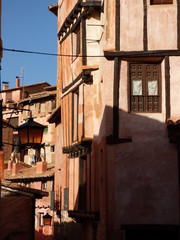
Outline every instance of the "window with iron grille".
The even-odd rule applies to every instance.
[[[160,64],[138,63],[130,63],[129,68],[130,66],[130,111],[133,112],[160,112],[161,110],[161,106],[160,85]]]
[[[165,4],[173,4],[173,0],[150,0],[150,4],[152,5]]]

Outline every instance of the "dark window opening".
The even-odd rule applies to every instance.
[[[55,150],[55,146],[53,144],[51,147],[51,150],[49,151],[54,152]]]
[[[47,181],[43,181],[41,185],[41,190],[47,190]]]

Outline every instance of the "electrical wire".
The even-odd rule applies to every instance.
[[[20,53],[30,54],[39,55],[51,56],[70,57],[104,57],[104,55],[79,55],[63,54],[58,54],[54,53],[40,52],[36,51],[22,50],[16,49],[2,48],[3,51],[13,52]]]

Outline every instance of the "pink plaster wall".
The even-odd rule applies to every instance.
[[[61,201],[61,206],[60,206],[63,210],[64,202],[64,191],[63,189],[68,187],[68,179],[67,181],[68,173],[68,159],[66,154],[62,154],[62,132],[62,128],[61,124],[58,124],[56,127],[56,141],[55,150],[56,148],[55,155],[55,160],[56,158],[55,165],[55,185],[54,189],[57,196],[60,191],[61,191],[62,196]],[[59,199],[57,199],[55,200],[59,201]],[[59,205],[59,202],[58,203]]]
[[[79,159],[77,158],[73,158],[69,159],[69,210],[78,210],[78,203],[79,185]]]
[[[114,62],[112,61],[106,61],[105,59],[103,66],[103,71],[101,68],[102,74],[102,80],[103,84],[102,89],[102,102],[103,102],[101,111],[101,115],[99,117],[100,121],[98,122],[97,123],[96,129],[96,134],[100,140],[104,135],[108,135],[112,134],[112,114],[113,100],[112,96],[113,92],[113,86],[114,66]],[[108,108],[106,108],[108,112],[105,115],[105,109],[106,105]],[[94,109],[95,114],[96,113],[96,109]]]
[[[105,16],[106,20],[105,29],[105,43],[106,41],[104,48],[107,49],[105,48],[111,49],[115,49],[115,24],[114,20],[115,12],[115,0],[110,0],[112,1],[105,1]]]
[[[89,85],[84,85],[84,116],[84,120],[85,138],[92,138],[93,136],[93,95],[94,91],[93,90],[93,86]]]
[[[76,79],[81,72],[82,70],[82,59],[81,57],[72,59],[71,54],[72,56],[72,49],[71,42],[72,44],[71,33],[62,44],[61,50],[61,54],[70,56],[64,57],[61,59],[61,66],[59,75],[63,82],[63,88],[64,88],[69,85],[72,81]]]
[[[112,147],[108,147],[107,159],[108,159],[107,167],[108,171],[107,180],[108,178],[107,189],[108,203],[107,207],[108,211],[108,224],[116,228],[120,223],[127,224],[178,224],[178,189],[176,184],[178,180],[177,171],[177,160],[175,147],[169,143],[167,138],[160,137],[156,139],[156,145],[154,142],[154,137],[144,138],[133,137],[133,143],[124,144]]]
[[[120,49],[123,51],[131,51],[135,50],[138,51],[143,50],[143,1],[135,0],[131,1],[123,0],[120,3]]]
[[[147,12],[147,16],[148,28],[147,26],[148,32],[148,49],[150,50],[171,49],[177,49],[177,8],[176,1],[174,1],[174,4],[154,5],[149,5],[148,8]]]
[[[179,91],[176,90],[179,89],[180,89],[180,80],[179,82],[180,76],[180,70],[179,72],[180,64],[180,57],[171,57],[170,60],[170,87],[171,91],[170,95],[171,107],[171,116],[175,117],[179,117],[180,115],[180,110],[179,106],[180,100],[180,96]]]

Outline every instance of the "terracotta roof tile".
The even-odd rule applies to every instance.
[[[48,196],[48,192],[43,191],[31,188],[24,187],[15,183],[13,183],[10,181],[2,180],[1,183],[1,189],[5,191],[15,192],[23,195],[27,195],[31,194],[30,195],[35,197],[36,198],[41,198],[45,196]]]
[[[24,180],[33,180],[41,178],[50,178],[54,177],[54,174],[55,170],[54,165],[48,165],[46,171],[42,173],[36,173],[36,165],[34,166],[30,166],[26,164],[27,165],[24,165],[22,169],[17,174],[13,175],[12,174],[12,170],[5,169],[4,174],[4,179],[13,181]]]
[[[167,120],[166,122],[167,126],[174,125],[179,125],[180,123],[180,116],[174,116],[168,119]]]

